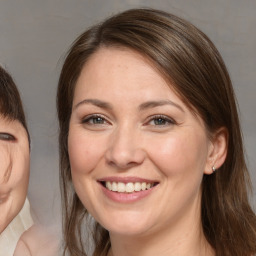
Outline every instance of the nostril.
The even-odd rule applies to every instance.
[[[108,161],[107,164],[116,168],[117,169],[121,170],[120,171],[124,170],[129,169],[138,165],[140,163],[134,162],[129,162],[113,161]]]
[[[120,169],[126,169],[131,168],[137,165],[142,164],[145,158],[145,153],[143,150],[139,149],[120,149],[115,148],[117,149],[111,149],[106,152],[106,163],[109,165],[114,166]]]

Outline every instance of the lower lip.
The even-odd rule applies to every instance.
[[[156,186],[153,187],[147,190],[137,192],[129,193],[124,193],[114,192],[109,190],[100,184],[101,188],[102,188],[103,192],[107,197],[113,201],[120,203],[132,203],[140,200],[148,196],[153,192],[156,187]]]

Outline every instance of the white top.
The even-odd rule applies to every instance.
[[[23,207],[19,213],[6,228],[0,235],[0,256],[13,256],[17,243],[24,231],[25,231],[33,225],[33,221],[30,212],[30,205],[28,199],[26,199],[24,204]]]

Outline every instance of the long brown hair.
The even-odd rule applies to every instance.
[[[72,184],[67,141],[74,92],[77,80],[84,65],[91,55],[101,47],[126,47],[134,50],[147,57],[170,83],[184,102],[202,118],[210,135],[220,127],[226,127],[229,136],[227,157],[225,162],[215,174],[204,176],[202,184],[202,195],[201,218],[205,237],[214,249],[217,256],[248,256],[256,253],[256,217],[248,202],[248,189],[250,189],[250,180],[245,161],[240,127],[235,97],[230,78],[224,63],[219,53],[207,36],[190,23],[175,16],[162,11],[149,9],[132,9],[109,18],[102,23],[92,27],[80,36],[74,43],[69,51],[64,63],[59,80],[57,96],[57,105],[60,129],[59,140],[60,162],[60,174],[63,208],[64,246],[64,253],[69,252],[72,256],[79,255],[87,255],[83,238],[84,222],[88,214],[75,192]],[[108,232],[96,222],[92,232],[95,249],[93,255],[106,255],[111,245]]]
[[[14,81],[11,76],[5,69],[0,66],[0,115],[10,120],[16,120],[20,122],[24,127],[27,132],[29,139],[29,135],[27,126],[25,116],[21,99],[19,92],[16,86]]]

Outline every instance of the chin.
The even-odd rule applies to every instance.
[[[120,213],[118,217],[112,217],[101,222],[101,220],[99,223],[112,234],[117,234],[123,236],[134,236],[138,235],[138,236],[142,235],[146,233],[151,229],[152,225],[152,220],[150,220],[150,222],[144,217],[139,214],[122,214]]]
[[[142,236],[146,234],[147,229],[142,227],[132,226],[134,227],[128,226],[122,226],[118,227],[120,226],[116,227],[108,227],[110,228],[106,230],[108,230],[110,234],[121,236],[132,237],[138,236]]]

